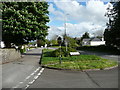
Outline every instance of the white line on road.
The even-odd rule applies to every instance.
[[[32,77],[30,76],[32,76],[39,70],[40,70],[41,67],[38,67],[35,71],[25,78],[23,82],[19,82],[19,84],[13,87],[11,88],[17,88],[21,85],[20,84],[22,84],[27,80],[30,78]],[[39,78],[37,77],[37,76],[33,78],[35,79]],[[28,88],[29,86],[30,85],[25,86]],[[41,70],[43,70],[42,68]]]
[[[32,73],[31,76],[35,74],[33,73]]]
[[[19,86],[19,84],[14,87],[11,88],[18,88]]]
[[[23,82],[20,82],[21,85]]]
[[[28,79],[32,76],[28,76],[28,77],[25,78]]]
[[[28,83],[25,88],[26,89],[31,85],[29,84],[33,84],[34,83],[37,78],[38,80],[38,78],[42,73],[44,70],[44,68],[42,68],[39,72],[34,78],[34,80]]]
[[[36,81],[34,80],[30,82],[28,83],[31,84],[32,84]]]
[[[24,88],[26,89],[31,85],[28,85]]]
[[[35,74],[40,68],[41,67],[37,68],[34,72]]]
[[[39,77],[39,76],[38,75],[33,78],[36,79]]]

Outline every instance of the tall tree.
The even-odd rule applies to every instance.
[[[57,40],[58,45],[61,45],[62,43],[62,38],[60,37],[58,37]]]
[[[3,2],[2,20],[3,25],[2,26],[3,41],[5,42],[6,46],[7,47],[11,47],[11,43],[13,43],[17,45],[21,45],[27,43],[32,40],[40,39],[44,40],[46,36],[48,33],[47,34],[47,30],[49,27],[45,24],[50,21],[49,20],[48,13],[49,15],[48,8],[48,3],[43,1],[44,2]]]
[[[81,41],[85,38],[90,38],[89,34],[90,33],[86,32],[82,35],[81,40]]]
[[[112,10],[109,6],[108,9],[108,13],[105,15],[109,18],[109,22],[107,24],[108,27],[105,29],[104,36],[106,43],[106,45],[115,46],[120,47],[120,0],[119,2],[111,3],[113,4],[113,8]]]

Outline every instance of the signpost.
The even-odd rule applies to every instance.
[[[60,65],[62,61],[60,60],[62,59],[61,50],[62,38],[60,37],[58,37],[57,41],[58,39],[58,43],[60,47],[60,54],[59,63]]]

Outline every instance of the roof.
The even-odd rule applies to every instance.
[[[89,38],[85,38],[85,39],[82,40],[84,41],[90,41],[90,39]]]
[[[91,41],[101,41],[101,39],[99,38],[91,38],[90,42]]]
[[[92,38],[84,38],[83,41],[102,41],[102,39],[94,37]]]

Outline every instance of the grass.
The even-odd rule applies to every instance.
[[[53,50],[45,49],[43,50],[42,61],[42,65],[48,66],[51,67],[59,68],[68,69],[75,69],[79,70],[92,69],[102,69],[114,66],[118,65],[117,64],[117,62],[110,60],[102,58],[98,56],[92,55],[84,55],[76,56],[66,57],[62,57],[62,64],[59,64],[59,57],[50,57],[50,53],[51,54]]]
[[[49,46],[55,48],[59,48],[61,46]]]

